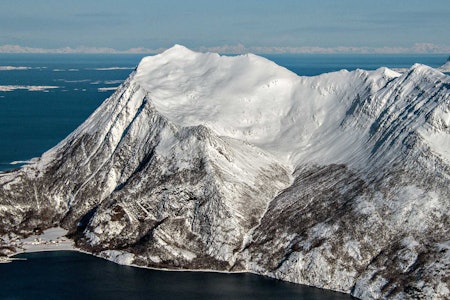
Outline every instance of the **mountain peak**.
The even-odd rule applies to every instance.
[[[386,76],[392,78],[399,77],[401,74],[389,68],[385,67],[380,67],[382,68],[379,68],[372,73],[377,74],[384,76]]]
[[[416,70],[420,71],[421,70],[427,70],[431,68],[431,67],[428,66],[423,64],[417,63],[415,63],[412,67],[411,65],[411,70]]]
[[[450,55],[449,57],[445,63],[440,67],[438,69],[439,71],[444,72],[450,72]]]
[[[195,52],[188,48],[184,46],[179,44],[175,44],[175,45],[161,53],[160,55],[167,56],[172,56],[170,57],[176,56],[183,57],[189,55],[195,54],[198,52]]]
[[[429,75],[433,76],[434,74],[438,74],[442,67],[437,69],[430,67],[430,66],[418,63],[415,63],[410,69],[408,72],[408,73],[412,74],[412,73],[424,75]]]
[[[167,51],[173,51],[184,52],[188,51],[189,52],[193,52],[192,50],[183,45],[178,44],[174,44],[174,45],[166,50]]]

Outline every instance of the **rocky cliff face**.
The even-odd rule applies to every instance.
[[[450,235],[448,230],[450,205],[450,78],[427,66],[416,65],[402,75],[385,68],[374,71],[342,71],[314,77],[300,77],[258,56],[222,57],[216,54],[195,53],[181,46],[176,46],[161,54],[144,59],[121,87],[108,99],[74,132],[54,148],[21,169],[0,174],[0,236],[12,232],[25,235],[33,231],[60,225],[68,229],[79,247],[117,262],[156,267],[193,269],[246,270],[290,281],[346,292],[365,299],[379,298],[450,297]]]

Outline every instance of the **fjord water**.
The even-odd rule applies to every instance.
[[[28,260],[18,260],[8,264],[0,264],[0,299],[201,299],[320,299],[324,300],[341,299],[353,299],[347,295],[280,281],[252,274],[229,274],[198,272],[182,272],[158,271],[118,265],[86,254],[68,251],[42,252],[17,255],[18,258],[24,258]]]
[[[8,55],[2,54],[0,58],[0,66],[24,67],[29,69],[19,70],[0,71],[0,86],[52,86],[57,88],[45,89],[41,91],[31,91],[20,89],[4,92],[0,87],[0,171],[16,167],[10,162],[27,160],[40,155],[45,151],[55,145],[72,131],[90,115],[112,92],[99,90],[99,88],[109,88],[117,86],[123,81],[139,62],[140,57],[127,55],[112,56],[96,55],[50,55],[12,54]]]

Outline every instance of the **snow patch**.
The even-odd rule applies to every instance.
[[[123,251],[113,250],[105,250],[107,251],[103,251],[98,254],[102,257],[121,265],[132,265],[134,261],[135,257],[135,255],[134,254]]]

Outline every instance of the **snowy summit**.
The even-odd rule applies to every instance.
[[[55,147],[20,169],[0,174],[0,237],[10,234],[25,235],[34,231],[60,226],[68,230],[78,248],[120,263],[159,268],[235,271],[249,271],[289,281],[349,293],[362,299],[432,297],[449,298],[450,233],[447,226],[450,215],[450,78],[437,70],[418,63],[402,74],[386,68],[370,71],[341,71],[313,77],[301,77],[266,59],[252,54],[230,57],[192,51],[177,45],[160,54],[144,58],[127,80],[75,131]]]
[[[450,72],[450,57],[449,57],[446,62],[445,64],[438,68],[441,72]]]

